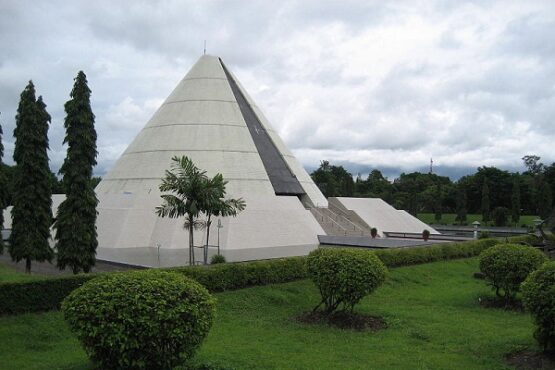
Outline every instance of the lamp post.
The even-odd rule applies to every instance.
[[[220,229],[224,227],[223,226],[221,220],[222,219],[218,219],[217,226],[218,231],[217,236],[217,245],[218,255],[220,255]]]
[[[537,218],[532,221],[534,224],[537,230],[539,231],[541,237],[542,236],[545,240],[544,233],[542,227],[544,220],[539,219],[541,218]]]
[[[474,239],[478,239],[478,227],[481,225],[479,221],[474,221],[472,224],[474,227],[473,235]]]
[[[160,252],[161,244],[159,243],[156,244],[157,248],[157,253],[158,263],[158,267],[161,267],[160,258]]]

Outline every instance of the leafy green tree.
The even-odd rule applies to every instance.
[[[541,174],[544,170],[545,166],[540,162],[541,157],[540,157],[536,155],[527,155],[523,157],[522,158],[522,159],[526,168],[527,168],[528,172],[535,176]]]
[[[97,213],[96,208],[98,201],[93,187],[92,176],[93,168],[96,164],[97,151],[96,142],[97,136],[94,126],[95,117],[91,109],[90,100],[91,91],[87,84],[86,76],[81,70],[75,79],[74,85],[70,95],[71,99],[65,103],[66,118],[64,124],[66,131],[64,142],[68,146],[66,158],[60,170],[63,177],[62,184],[65,190],[66,198],[58,208],[56,220],[54,224],[56,231],[57,265],[61,270],[70,267],[75,275],[80,271],[89,272],[95,264],[96,249],[98,244],[97,240],[96,221]]]
[[[484,179],[483,185],[482,188],[482,199],[481,204],[482,220],[486,225],[490,220],[490,207],[489,190],[488,186],[487,179]]]
[[[13,260],[18,262],[24,259],[26,263],[26,272],[30,274],[32,261],[51,261],[53,252],[49,244],[50,232],[50,227],[52,223],[50,175],[47,152],[48,146],[48,128],[51,118],[41,97],[35,99],[35,89],[31,80],[22,93],[16,116],[14,159],[16,163],[15,184],[13,197],[12,222],[9,251]]]
[[[336,166],[332,165],[327,161],[322,161],[320,167],[311,173],[311,177],[315,183],[326,197],[345,196],[353,196],[355,191],[355,183],[351,174],[342,166]]]
[[[202,206],[202,212],[207,215],[206,228],[206,244],[204,250],[204,263],[208,264],[208,250],[210,233],[210,229],[212,222],[211,217],[227,217],[231,216],[234,217],[246,208],[246,203],[242,198],[234,199],[224,199],[226,192],[225,190],[227,183],[221,174],[216,174],[213,178],[208,180],[207,189],[211,189],[216,193],[206,197],[204,204]]]
[[[461,186],[458,186],[457,193],[456,214],[456,221],[458,221],[461,225],[465,222],[467,218],[466,197],[466,193],[465,189]]]
[[[471,213],[481,213],[483,183],[487,179],[488,189],[495,189],[495,191],[489,191],[489,210],[499,206],[506,206],[510,205],[510,201],[512,188],[512,176],[510,172],[493,167],[485,167],[479,167],[475,174],[464,176],[458,180],[458,184],[462,185],[466,189],[467,195],[467,210]]]
[[[520,197],[520,184],[518,176],[515,176],[512,193],[511,200],[511,219],[514,224],[517,225],[520,219],[520,210],[521,206]]]

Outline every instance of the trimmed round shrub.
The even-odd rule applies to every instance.
[[[213,255],[210,260],[210,264],[218,264],[225,263],[226,261],[225,257],[223,255],[217,254],[215,255]]]
[[[523,302],[526,309],[530,311],[533,316],[537,327],[534,336],[545,351],[555,351],[555,262],[548,262],[543,265],[537,270],[531,273],[522,285],[522,290]]]
[[[215,301],[204,287],[193,280],[179,274],[149,270],[104,275],[87,282],[70,294],[62,303],[64,317],[82,344],[90,358],[102,369],[169,369],[192,357],[208,333],[212,323],[215,311]]]
[[[353,311],[354,306],[364,297],[373,291],[385,281],[387,270],[383,263],[373,252],[366,250],[330,248],[319,248],[309,254],[307,260],[307,267],[309,274],[321,293],[321,302],[315,307],[314,312],[323,305],[326,313],[330,314],[338,310],[348,310]]]
[[[546,260],[545,255],[540,251],[528,246],[508,244],[500,244],[487,249],[480,254],[479,268],[485,275],[487,281],[495,290],[497,296],[504,298],[506,303],[513,301],[518,291],[521,284],[529,274],[541,266]]]

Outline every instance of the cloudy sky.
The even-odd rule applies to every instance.
[[[88,77],[99,136],[99,163],[96,173],[105,173],[202,53],[205,39],[209,54],[220,55],[265,112],[286,143],[309,170],[315,168],[323,158],[344,165],[354,173],[380,168],[391,177],[400,172],[426,169],[432,156],[438,173],[455,177],[474,171],[477,166],[492,165],[511,170],[521,170],[521,156],[537,153],[546,164],[555,161],[555,1],[332,1],[58,1],[0,0],[0,122],[4,128],[5,162],[12,163],[14,117],[21,92],[30,78],[43,97],[53,118],[50,130],[51,168],[56,172],[64,158],[63,104],[67,100],[77,71],[83,69]]]

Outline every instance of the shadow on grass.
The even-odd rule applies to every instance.
[[[327,314],[321,311],[308,311],[296,317],[296,321],[306,324],[319,325],[324,324],[336,327],[342,329],[348,329],[360,331],[378,331],[387,328],[387,324],[383,318],[376,316],[347,312],[338,312],[331,314]]]

